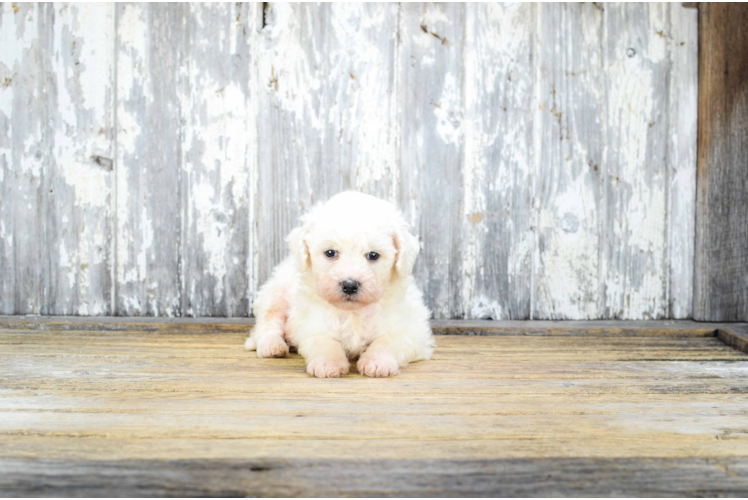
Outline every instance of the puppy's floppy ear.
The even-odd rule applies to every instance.
[[[294,255],[297,261],[297,265],[299,269],[306,269],[306,267],[310,265],[310,256],[308,246],[305,240],[305,238],[308,232],[306,223],[300,227],[293,229],[289,234],[286,239],[290,252]]]
[[[408,224],[399,216],[394,235],[394,244],[397,250],[397,254],[395,264],[395,268],[399,275],[403,277],[409,276],[412,272],[416,258],[420,250],[419,240],[412,235],[408,229]]]

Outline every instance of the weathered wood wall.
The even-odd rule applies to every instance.
[[[700,11],[701,32],[700,41],[701,51],[699,70],[699,145],[698,172],[696,262],[694,317],[699,320],[748,321],[748,5],[737,3],[708,3],[702,5]]]
[[[685,318],[692,316],[697,118],[697,11],[677,4],[300,4],[2,4],[0,23],[0,314],[247,316],[254,293],[285,253],[283,240],[303,210],[343,189],[359,189],[399,203],[421,238],[423,249],[415,270],[435,317],[508,319]]]

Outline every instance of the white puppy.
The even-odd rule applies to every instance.
[[[368,195],[350,191],[336,195],[301,218],[302,226],[293,230],[286,239],[292,254],[277,266],[271,278],[259,291],[253,309],[257,322],[244,348],[257,351],[258,357],[284,357],[292,346],[306,359],[308,373],[317,377],[339,377],[349,372],[350,360],[358,358],[357,369],[363,376],[382,377],[396,375],[401,367],[412,361],[430,359],[435,342],[429,324],[430,315],[411,274],[419,248],[418,240],[408,232],[407,224],[393,205]]]

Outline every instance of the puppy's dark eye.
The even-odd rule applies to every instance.
[[[337,256],[338,252],[334,250],[330,249],[325,252],[325,255],[329,258],[333,258]]]
[[[368,260],[374,261],[378,259],[380,255],[378,253],[374,252],[371,252],[366,255],[366,256]]]

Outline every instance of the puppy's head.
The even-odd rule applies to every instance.
[[[393,282],[410,275],[419,249],[418,241],[408,230],[407,224],[394,206],[372,196],[350,191],[336,195],[326,203],[316,207],[302,218],[302,226],[293,230],[287,238],[290,249],[296,257],[299,270],[313,280],[317,293],[331,304],[341,309],[350,310],[360,308],[379,301]]]

